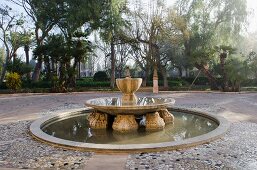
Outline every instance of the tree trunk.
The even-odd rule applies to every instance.
[[[35,66],[32,76],[32,81],[35,82],[39,81],[41,71],[43,60],[43,56],[39,56],[37,60],[38,61]],[[43,39],[44,41],[45,36],[44,37],[40,37],[39,30],[40,30],[38,24],[36,24],[35,33],[36,39],[36,43],[38,47],[42,45],[43,43]],[[48,34],[44,34],[46,35]]]
[[[225,53],[221,53],[220,56],[220,62],[222,77],[222,90],[224,91],[228,91],[228,84],[227,75],[225,69],[225,60],[227,57],[227,53],[223,52]]]
[[[119,78],[122,78],[122,68],[119,68],[118,72],[119,76]]]
[[[29,46],[27,45],[25,45],[24,48],[26,60],[26,65],[29,66]],[[26,78],[27,76],[27,80],[30,80],[30,73],[27,73]]]
[[[179,76],[181,79],[182,75],[182,67],[178,66],[180,67],[177,67],[179,72]]]
[[[190,77],[189,76],[189,70],[186,66],[185,71],[186,69],[186,78]]]
[[[12,54],[13,58],[12,56],[14,62],[15,60],[16,62],[17,57],[17,53],[15,52]]]
[[[39,81],[40,74],[42,66],[42,56],[39,56],[38,61],[36,64],[36,66],[35,66],[32,78],[33,81],[35,82]]]
[[[150,66],[149,62],[148,60],[145,68],[145,73],[143,83],[143,87],[146,87],[147,85],[148,80],[149,80]]]
[[[161,71],[163,78],[163,83],[164,89],[168,89],[169,85],[168,84],[167,72],[165,67],[161,66]]]
[[[0,86],[3,82],[6,74],[7,69],[6,66],[7,68],[7,63],[11,60],[10,55],[9,49],[7,48],[6,52],[6,56],[5,63],[3,63],[3,66],[1,75]]]
[[[219,86],[218,86],[216,78],[209,72],[209,70],[204,67],[204,66],[197,63],[195,63],[195,67],[199,70],[201,70],[207,78],[210,84],[212,90],[219,90]]]
[[[112,37],[111,44],[111,82],[110,87],[113,89],[115,85],[115,56],[114,41]]]
[[[80,80],[81,76],[81,62],[78,62],[78,77]]]
[[[6,74],[6,64],[4,62],[2,70],[1,77],[0,86],[3,82]]]
[[[51,68],[49,60],[47,60],[43,63],[45,63],[46,69],[46,78],[47,80],[51,80]]]
[[[51,69],[53,74],[51,75],[57,75],[57,70],[55,64],[55,62],[52,58],[51,61]]]

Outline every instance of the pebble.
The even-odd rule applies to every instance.
[[[30,135],[26,135],[28,132],[28,128],[32,121],[21,121],[23,122],[5,124],[0,126],[0,168],[18,168],[27,169],[50,168],[52,167],[60,169],[66,168],[70,170],[72,166],[78,168],[82,165],[85,166],[88,159],[92,156],[92,152],[80,152],[69,150],[64,150],[59,148],[55,148],[49,145],[43,144],[33,139]]]

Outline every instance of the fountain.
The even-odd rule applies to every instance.
[[[167,105],[175,104],[175,100],[168,98],[168,99],[148,97],[139,98],[134,94],[140,87],[142,82],[142,78],[131,78],[130,74],[127,67],[126,72],[126,77],[122,79],[116,79],[116,84],[118,88],[122,93],[122,97],[120,98],[115,97],[105,98],[101,98],[93,99],[86,101],[85,105],[93,108],[94,112],[90,114],[88,118],[89,122],[91,128],[96,129],[107,129],[108,124],[112,124],[113,130],[123,133],[129,132],[137,130],[139,126],[136,120],[136,118],[145,120],[144,124],[147,131],[161,130],[165,128],[165,124],[173,123],[174,117],[167,109]],[[113,116],[115,115],[114,122],[107,121]]]
[[[86,108],[75,111],[69,111],[45,117],[32,123],[30,127],[30,131],[33,137],[39,140],[52,145],[77,150],[113,152],[136,152],[157,151],[177,149],[182,149],[186,147],[190,147],[212,141],[221,137],[229,129],[229,123],[223,118],[216,115],[212,115],[208,113],[178,108],[174,107],[175,100],[171,98],[149,97],[138,97],[134,94],[139,88],[142,82],[141,78],[131,78],[127,68],[125,78],[116,80],[117,86],[122,93],[121,97],[105,97],[92,99],[85,102]]]

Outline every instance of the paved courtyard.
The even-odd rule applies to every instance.
[[[172,92],[162,92],[155,95],[149,92],[139,92],[137,96],[149,96],[172,97],[176,100],[175,107],[189,108],[191,109],[205,111],[225,117],[232,123],[229,131],[224,137],[216,141],[195,147],[182,150],[160,152],[156,153],[148,153],[112,155],[107,155],[90,152],[82,152],[56,148],[36,141],[28,134],[28,128],[32,121],[45,115],[54,114],[64,111],[83,108],[85,100],[98,97],[119,96],[121,93],[109,92],[87,92],[85,93],[53,94],[30,94],[0,95],[0,168],[24,168],[28,169],[39,168],[68,169],[250,169],[257,169],[257,93],[215,93],[193,92],[182,92],[178,93]]]

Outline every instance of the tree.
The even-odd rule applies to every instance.
[[[127,24],[122,15],[126,10],[126,1],[124,0],[109,0],[104,4],[105,10],[103,10],[103,15],[106,16],[102,18],[101,25],[100,35],[105,42],[110,44],[110,48],[111,54],[110,52],[111,66],[111,82],[110,87],[114,89],[115,83],[115,70],[116,64],[115,47],[119,42],[119,38],[122,34],[122,28],[126,26]]]
[[[11,8],[7,6],[3,7],[0,7],[0,31],[1,35],[0,39],[3,43],[6,51],[6,56],[3,63],[3,68],[1,73],[1,77],[0,84],[2,83],[5,77],[6,71],[6,66],[11,60],[11,59],[16,57],[17,56],[16,52],[21,45],[22,45],[22,41],[20,33],[17,31],[23,23],[22,19],[17,15],[13,13]]]
[[[30,59],[29,54],[30,46],[32,45],[33,41],[33,32],[29,31],[31,30],[27,31],[24,29],[26,28],[23,28],[23,32],[21,33],[22,41],[23,49],[24,47],[25,57],[26,64],[29,68],[30,64]],[[30,73],[27,73],[27,80],[31,80],[31,76]]]
[[[247,71],[248,78],[252,79],[256,79],[257,81],[257,53],[255,51],[251,51],[247,56],[246,62],[248,67],[247,66],[247,70],[248,72]]]
[[[132,37],[138,42],[130,41],[133,49],[135,52],[134,57],[137,63],[141,68],[145,74],[143,84],[145,86],[151,71],[152,71],[152,66],[156,64],[158,65],[158,68],[162,74],[164,81],[164,87],[168,87],[167,74],[166,68],[169,62],[169,58],[164,51],[160,51],[160,50],[164,44],[165,38],[164,22],[166,7],[165,9],[164,1],[151,1],[148,5],[148,10],[142,9],[142,1],[139,1],[135,9],[131,13],[133,22],[132,23],[132,28],[130,32],[130,37]]]
[[[91,46],[90,42],[86,41],[87,40],[76,39],[71,42],[73,44],[69,44],[65,39],[63,35],[59,34],[55,35],[54,34],[49,36],[44,44],[34,50],[34,56],[39,56],[37,55],[43,56],[44,63],[45,63],[47,79],[52,81],[54,89],[56,88],[58,83],[58,91],[65,92],[70,87],[75,87],[74,76],[76,73],[76,68],[79,62],[83,60],[87,55],[87,53],[91,51]],[[73,64],[71,66],[71,60],[73,60]],[[58,75],[59,72],[59,77]]]
[[[105,17],[101,14],[102,10],[101,8],[105,1],[81,0],[67,0],[63,5],[61,10],[62,20],[57,24],[59,28],[64,36],[66,45],[66,49],[67,53],[66,58],[66,66],[68,71],[68,75],[69,79],[67,83],[72,87],[75,87],[76,75],[76,69],[78,65],[85,57],[85,55],[92,51],[92,45],[90,41],[88,41],[88,36],[95,30],[100,26],[100,21],[102,17]],[[73,59],[73,65],[71,62]]]
[[[211,60],[215,56],[213,47],[220,44],[219,43],[223,44],[221,41],[232,35],[237,35],[239,34],[243,24],[245,23],[247,14],[246,9],[246,0],[219,0],[215,1],[207,0],[208,1],[200,0],[193,1],[187,0],[188,1],[177,0],[175,11],[171,12],[171,21],[180,32],[183,36],[184,46],[185,50],[185,54],[190,61],[195,65],[195,67],[202,71],[208,78],[212,88],[216,89],[218,88],[218,84],[216,79],[210,71],[209,68],[209,64]],[[226,33],[221,31],[226,30]]]
[[[224,91],[228,91],[229,86],[228,84],[228,80],[227,73],[225,69],[226,65],[226,60],[229,54],[235,54],[236,50],[237,49],[230,47],[232,46],[228,46],[222,45],[224,46],[216,46],[216,48],[215,48],[219,54],[220,64],[221,73],[222,77],[222,90]]]
[[[2,71],[3,67],[2,67],[4,63],[5,53],[4,48],[0,48],[0,74]]]
[[[48,35],[49,33],[61,18],[61,16],[59,12],[63,2],[61,2],[57,0],[9,0],[12,2],[22,7],[23,7],[27,14],[34,23],[34,29],[36,42],[36,46],[38,47],[42,45],[45,39]],[[37,56],[37,61],[33,74],[33,81],[38,81],[39,79],[41,68],[42,68],[43,58],[42,56]]]
[[[126,65],[129,59],[131,54],[132,54],[132,49],[130,45],[126,44],[119,44],[121,45],[117,45],[116,61],[117,65],[116,69],[119,77],[120,78],[124,75],[124,71],[126,67]]]
[[[228,90],[227,88],[226,90],[233,91],[240,91],[240,86],[241,82],[247,79],[247,75],[245,61],[243,61],[237,58],[230,58],[225,66],[225,70],[228,75],[228,79],[231,86]]]

